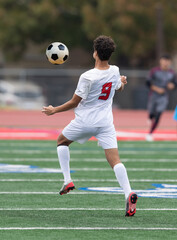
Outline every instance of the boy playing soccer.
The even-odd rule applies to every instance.
[[[123,90],[124,86],[127,82],[125,76],[120,76],[119,69],[117,66],[109,65],[108,61],[115,49],[115,43],[110,37],[104,36],[100,36],[95,39],[93,44],[94,50],[93,57],[95,60],[95,68],[92,69],[86,72],[81,75],[75,92],[71,100],[60,106],[56,107],[51,106],[43,107],[42,112],[47,115],[51,115],[60,112],[66,111],[75,108],[75,119],[73,120],[67,125],[59,136],[57,142],[57,151],[60,164],[64,177],[64,184],[60,191],[60,195],[66,194],[71,190],[76,189],[71,179],[69,161],[70,161],[69,146],[74,141],[81,143],[86,142],[90,137],[95,136],[98,140],[100,146],[104,149],[106,158],[115,173],[117,180],[124,191],[126,202],[126,211],[125,216],[133,216],[136,211],[136,207],[137,197],[136,193],[132,192],[125,167],[121,162],[119,156],[115,129],[113,123],[112,107],[113,97],[115,93],[115,90]]]
[[[162,114],[166,109],[168,104],[169,91],[174,90],[176,86],[177,85],[175,72],[171,69],[171,60],[170,56],[166,54],[166,55],[161,56],[159,63],[159,66],[151,69],[149,76],[146,83],[150,90],[148,104],[149,120],[151,124],[150,131],[149,129],[149,134],[147,134],[146,139],[148,141],[153,141],[153,137],[152,134],[157,127]]]

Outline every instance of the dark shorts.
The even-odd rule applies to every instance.
[[[148,105],[148,109],[149,113],[153,113],[162,112],[166,110],[168,103],[168,96],[164,95],[159,95],[153,94],[149,96]]]

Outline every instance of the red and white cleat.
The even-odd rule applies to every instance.
[[[125,216],[134,216],[134,215],[136,212],[136,205],[138,197],[136,193],[132,192],[131,192],[128,197],[126,201],[126,212]]]
[[[61,195],[69,193],[71,189],[72,190],[75,189],[74,183],[72,182],[71,182],[67,184],[63,184],[63,185],[59,193]]]

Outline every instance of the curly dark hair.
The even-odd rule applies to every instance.
[[[172,60],[171,59],[171,55],[167,53],[162,55],[161,55],[160,59]]]
[[[102,35],[98,37],[94,40],[93,44],[94,50],[95,51],[96,49],[99,58],[102,62],[103,61],[109,60],[109,59],[114,51],[115,51],[116,46],[112,38],[107,36]]]

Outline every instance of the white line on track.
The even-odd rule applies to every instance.
[[[0,182],[63,182],[63,179],[0,179]],[[130,179],[130,182],[177,182],[177,179]],[[115,179],[73,179],[74,182],[117,182],[117,180]]]
[[[130,144],[127,140],[125,145],[124,143],[118,141],[120,148],[138,148],[136,147],[150,148],[155,149],[168,148],[166,149],[171,148],[176,148],[176,143],[174,142],[165,142],[160,143],[152,142],[154,143],[140,142],[136,142],[135,144],[131,143]]]
[[[176,144],[172,142],[167,141],[160,143],[152,142],[154,143],[141,142],[131,143],[128,141],[127,140],[125,145],[123,142],[119,142],[120,149],[121,147],[128,148],[126,147],[132,148],[142,146],[140,147],[156,148],[154,149],[161,148],[166,148],[170,147],[171,148],[175,148],[176,146]],[[31,147],[36,147],[36,146],[44,148],[47,147],[51,147],[52,149],[55,145],[55,141],[50,143],[46,143],[45,141],[39,142],[34,142],[36,141],[32,142],[34,143],[26,141],[18,143],[18,141],[13,143],[12,142],[4,143],[5,142],[0,142],[0,147],[2,146],[6,147],[7,145],[11,147],[24,147],[22,146]]]
[[[126,209],[124,208],[0,208],[0,211],[123,211]],[[141,209],[137,208],[137,211],[177,211],[177,208],[143,208]]]
[[[177,231],[177,228],[166,228],[158,227],[154,228],[146,227],[148,228],[142,227],[8,227],[1,227],[0,230],[140,230],[151,231],[155,230],[156,231],[158,230],[163,231]]]

